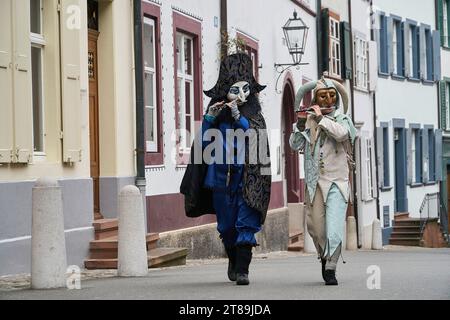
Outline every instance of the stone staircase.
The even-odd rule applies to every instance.
[[[409,218],[409,213],[405,213],[399,213],[395,214],[393,231],[389,240],[389,244],[393,245],[410,246],[435,247],[445,247],[446,245],[443,234],[442,235],[437,219],[429,219],[423,231],[421,228],[421,224],[425,219],[413,218]]]
[[[289,238],[288,251],[295,251],[300,252],[298,251],[303,251],[304,247],[304,236],[302,232],[298,231],[299,232],[293,232],[289,234]]]
[[[85,260],[85,269],[117,269],[118,245],[118,219],[100,219],[94,221],[95,239],[90,242],[90,258]],[[188,250],[184,248],[158,248],[159,233],[148,233],[146,238],[148,257],[148,263],[150,268],[164,267],[180,265],[185,265]]]

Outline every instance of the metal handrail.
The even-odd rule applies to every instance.
[[[446,241],[450,244],[450,239],[449,235],[447,211],[446,206],[439,192],[429,193],[425,194],[425,195],[419,210],[420,216],[421,233],[422,233],[426,225],[429,220],[437,218],[440,225],[441,230],[443,233]],[[434,216],[430,217],[430,201],[435,199],[435,203],[435,208],[437,212],[435,218]],[[424,213],[425,205],[427,209],[426,211],[426,215],[422,214]]]

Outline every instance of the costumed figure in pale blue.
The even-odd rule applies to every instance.
[[[320,80],[307,83],[298,90],[295,101],[295,106],[298,116],[298,121],[290,137],[290,145],[292,149],[297,150],[304,154],[305,180],[306,189],[305,196],[306,221],[307,229],[313,240],[322,264],[322,276],[326,285],[337,285],[336,268],[339,257],[341,253],[344,234],[344,227],[348,202],[351,196],[349,174],[353,169],[352,148],[356,134],[356,130],[350,118],[346,115],[348,107],[348,96],[346,90],[338,81],[322,78]],[[300,113],[299,106],[305,94],[313,89],[313,98],[310,107]]]

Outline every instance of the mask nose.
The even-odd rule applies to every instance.
[[[242,87],[240,87],[239,90],[238,99],[242,102],[246,102],[245,94]]]

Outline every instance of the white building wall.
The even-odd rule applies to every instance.
[[[393,188],[395,184],[395,169],[393,135],[392,119],[405,119],[405,128],[409,128],[409,123],[419,123],[423,129],[423,125],[433,125],[435,129],[438,128],[438,98],[436,84],[428,85],[421,83],[411,82],[406,80],[400,81],[387,78],[379,77],[378,82],[378,88],[376,94],[376,113],[377,126],[382,122],[389,122],[389,145],[390,183]],[[436,29],[434,0],[414,1],[400,0],[396,1],[384,0],[373,0],[374,11],[378,10],[384,12],[388,15],[393,14],[402,17],[403,20],[410,19],[422,23],[430,25],[433,31]],[[407,186],[408,209],[410,217],[419,217],[419,208],[426,193],[438,191],[438,184],[424,186],[413,188]],[[382,219],[383,206],[390,206],[390,220],[394,220],[395,202],[395,187],[390,190],[380,192],[380,210]]]

